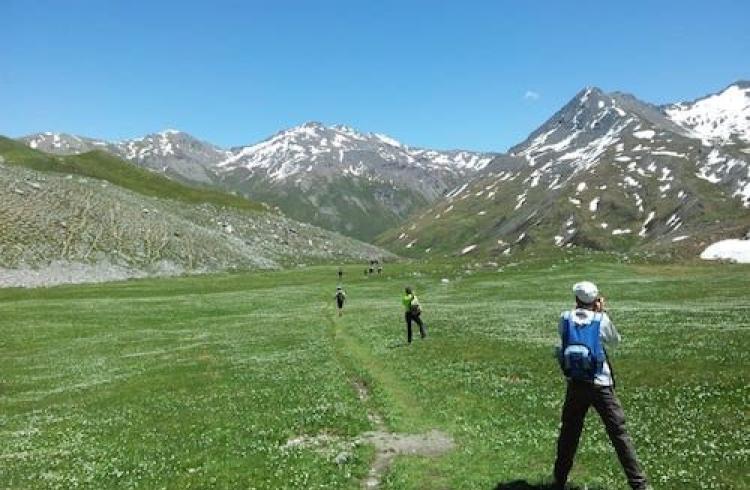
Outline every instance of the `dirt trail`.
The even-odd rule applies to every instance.
[[[434,429],[415,434],[393,432],[387,426],[381,414],[376,411],[370,401],[371,395],[370,390],[366,383],[358,377],[353,377],[351,382],[360,400],[367,409],[367,415],[375,430],[363,433],[356,438],[356,444],[371,444],[375,449],[375,456],[368,473],[361,483],[361,488],[370,490],[380,488],[383,479],[397,455],[406,455],[436,457],[455,449],[454,439],[444,432]],[[342,364],[349,367],[350,372],[363,369],[382,382],[384,388],[391,392],[395,392],[408,413],[423,421],[421,403],[408,391],[399,386],[398,380],[391,377],[346,330],[341,328],[340,319],[336,318],[330,305],[325,305],[320,308],[326,312],[330,322],[332,339],[337,348],[337,354]]]
[[[451,450],[455,447],[454,440],[448,435],[435,429],[425,433],[417,434],[394,433],[388,430],[381,416],[375,411],[368,407],[368,418],[377,429],[364,433],[358,438],[361,442],[372,444],[376,451],[375,457],[367,477],[362,482],[362,489],[375,489],[379,488],[383,477],[390,467],[396,455],[438,456]],[[366,403],[369,398],[369,391],[366,385],[356,379],[353,383],[361,402]]]

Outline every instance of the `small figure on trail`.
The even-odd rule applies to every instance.
[[[342,280],[343,276],[343,270],[340,266],[338,269],[338,276],[339,280]]]
[[[378,265],[377,270],[377,274],[380,275],[382,273],[383,269],[382,265]]]
[[[410,345],[412,341],[412,321],[418,324],[420,331],[420,335],[423,340],[426,336],[426,328],[421,319],[421,307],[418,299],[414,293],[411,287],[405,287],[405,294],[402,299],[405,310],[405,318],[407,329],[407,340]]]
[[[591,405],[601,418],[623,468],[631,488],[638,490],[650,488],[645,475],[638,461],[633,443],[626,429],[624,412],[614,390],[615,383],[612,370],[603,344],[616,345],[621,338],[604,309],[604,298],[599,296],[599,291],[595,284],[585,281],[572,286],[577,308],[562,313],[558,327],[562,345],[558,350],[558,359],[567,381],[567,389],[561,419],[562,423],[557,444],[557,454],[554,469],[554,477],[556,488],[564,489],[578,445],[586,414]]]
[[[342,287],[338,286],[336,290],[335,298],[338,312],[338,316],[342,316],[343,312],[343,308],[346,298],[346,294]]]

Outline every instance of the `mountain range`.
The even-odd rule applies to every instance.
[[[496,158],[476,177],[450,192],[446,197],[396,229],[386,232],[378,242],[401,254],[416,255],[435,253],[462,254],[483,253],[508,255],[531,246],[544,248],[581,246],[596,250],[693,252],[720,238],[743,236],[750,228],[750,147],[747,123],[750,118],[750,88],[744,83],[732,85],[720,93],[694,102],[657,107],[620,92],[608,93],[593,87],[582,91],[505,156]]]
[[[602,250],[677,250],[688,254],[717,238],[742,236],[750,227],[750,83],[740,81],[715,94],[693,101],[657,106],[620,92],[607,93],[593,86],[582,91],[519,144],[502,154],[413,148],[382,134],[360,132],[350,127],[312,122],[282,131],[258,143],[226,150],[173,129],[133,140],[110,142],[58,133],[38,133],[20,139],[29,146],[49,153],[74,154],[99,149],[188,184],[213,187],[277,206],[286,216],[386,246],[398,254],[418,256],[433,254],[508,254],[531,247],[585,247]]]
[[[37,151],[11,139],[0,137],[0,286],[46,285],[64,282],[86,282],[146,276],[248,269],[267,269],[321,262],[365,261],[393,257],[385,250],[284,216],[259,203],[218,190],[192,187],[141,168],[103,151],[57,156]]]
[[[140,138],[118,142],[110,142],[61,133],[41,133],[20,138],[33,149],[62,155],[79,153],[99,149],[186,183],[215,186],[278,206],[287,216],[361,239],[370,240],[383,231],[397,225],[410,214],[436,200],[447,191],[489,163],[494,155],[463,151],[438,151],[408,147],[385,135],[359,132],[347,126],[326,126],[314,121],[278,133],[259,143],[224,150],[177,130],[168,130]]]

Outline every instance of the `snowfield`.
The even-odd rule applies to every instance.
[[[750,263],[750,240],[729,239],[717,242],[709,246],[701,253],[700,258],[706,260],[728,260],[739,263]]]
[[[746,142],[750,141],[750,88],[732,85],[720,93],[705,98],[692,103],[680,103],[672,106],[665,111],[671,120],[679,125],[689,129],[694,135],[710,145],[715,142],[730,143],[734,137]]]

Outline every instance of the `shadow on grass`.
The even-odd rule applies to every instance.
[[[407,342],[403,341],[397,341],[390,343],[387,347],[387,348],[392,349],[406,347],[410,346]]]
[[[557,490],[561,489],[553,484],[531,483],[525,480],[515,480],[511,481],[498,483],[494,490]],[[584,490],[584,487],[572,486],[567,486],[565,490]],[[605,490],[603,487],[585,487],[586,490]]]

